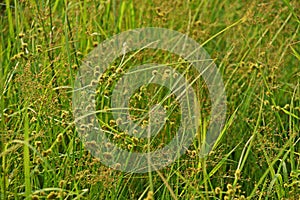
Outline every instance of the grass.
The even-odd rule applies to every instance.
[[[300,199],[300,147],[299,143],[300,121],[300,69],[299,22],[300,4],[295,0],[248,1],[209,0],[199,1],[161,1],[155,0],[139,1],[135,0],[119,1],[74,1],[13,1],[0,1],[0,185],[0,199],[185,199]],[[227,109],[225,125],[210,154],[205,157],[198,157],[200,146],[210,120],[211,105],[207,87],[201,78],[193,82],[192,86],[197,92],[201,109],[199,131],[193,143],[187,152],[172,164],[162,169],[147,173],[137,174],[121,172],[105,166],[84,147],[89,146],[80,140],[79,131],[75,127],[72,106],[72,94],[76,75],[85,57],[100,43],[118,33],[139,27],[161,27],[175,30],[188,35],[204,47],[214,60],[221,72],[226,89],[227,99]],[[168,143],[174,136],[178,128],[179,117],[178,104],[168,89],[152,84],[139,88],[130,99],[130,114],[137,123],[147,125],[148,119],[144,112],[160,101],[165,106],[169,119],[161,131],[151,142],[130,136],[118,127],[119,120],[112,118],[109,100],[116,80],[133,66],[148,63],[161,63],[169,66],[184,74],[187,80],[193,80],[197,76],[187,63],[176,55],[163,51],[142,49],[115,60],[102,77],[95,96],[99,123],[113,143],[131,151],[151,151]]]

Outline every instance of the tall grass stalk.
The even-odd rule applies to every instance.
[[[31,185],[30,166],[31,168],[30,160],[29,141],[29,137],[30,133],[29,126],[28,111],[29,110],[25,109],[24,118],[24,150],[23,154],[24,164],[24,168],[25,186],[25,193],[26,199],[30,199],[31,193]]]

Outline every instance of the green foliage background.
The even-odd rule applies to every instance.
[[[136,0],[77,1],[73,0],[39,0],[0,1],[0,199],[7,199],[153,199],[300,199],[300,147],[299,143],[300,115],[300,33],[300,4],[297,0],[245,1],[213,0],[167,0],[163,1],[153,0],[140,1]],[[116,171],[104,166],[86,151],[76,132],[72,112],[72,89],[76,74],[83,58],[95,47],[104,40],[120,32],[141,27],[163,27],[181,32],[201,43],[215,61],[222,75],[226,88],[228,105],[226,125],[213,151],[205,158],[201,159],[196,156],[197,150],[196,144],[183,157],[167,168],[156,172],[145,174],[129,174]],[[201,131],[205,132],[209,117],[208,112],[204,112],[202,118]],[[131,145],[142,146],[133,141]],[[112,122],[108,127],[115,126]],[[203,98],[207,98],[204,91]]]

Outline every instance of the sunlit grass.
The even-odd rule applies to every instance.
[[[244,2],[223,0],[203,1],[138,1],[134,0],[122,1],[12,1],[6,0],[0,4],[0,184],[0,199],[149,199],[300,199],[300,155],[299,134],[300,125],[300,84],[299,11],[300,7],[297,1]],[[72,93],[75,77],[83,60],[88,53],[103,41],[118,33],[140,27],[162,27],[172,29],[186,34],[203,46],[215,61],[222,75],[227,95],[227,116],[225,125],[211,153],[202,159],[198,157],[201,141],[210,121],[210,102],[207,88],[201,78],[193,84],[199,99],[201,109],[199,132],[194,142],[186,153],[172,164],[161,170],[143,174],[124,173],[108,168],[86,150],[75,128],[72,106]],[[118,128],[119,119],[113,119],[108,108],[114,82],[132,66],[148,63],[161,63],[174,68],[181,73],[186,71],[189,65],[175,55],[161,51],[144,50],[128,57],[128,63],[120,65],[122,58],[118,58],[102,76],[98,89],[93,97],[97,102],[97,110],[107,110],[98,114],[99,123],[114,143],[123,148],[134,151],[147,151],[159,148],[168,142],[176,133],[179,111],[174,97],[165,98],[171,91],[153,84],[138,89],[130,101],[131,114],[139,124],[146,125],[148,119],[143,117],[145,111],[156,103],[164,101],[164,106],[170,110],[170,119],[153,142],[154,146],[149,146],[147,140],[142,140],[128,135]],[[185,74],[187,81],[197,77],[192,69]]]

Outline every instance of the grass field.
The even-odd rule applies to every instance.
[[[242,1],[216,0],[148,0],[144,1],[132,0],[103,0],[99,1],[85,0],[78,1],[72,0],[5,0],[0,3],[0,199],[162,199],[300,199],[300,21],[300,4],[298,0]],[[124,31],[143,27],[160,27],[178,31],[189,36],[202,45],[214,60],[223,78],[227,97],[227,109],[225,125],[211,152],[205,157],[198,157],[201,142],[197,139],[204,135],[210,120],[210,104],[207,87],[200,78],[193,86],[199,96],[200,114],[198,135],[186,154],[165,168],[147,173],[129,173],[117,171],[104,165],[87,151],[75,127],[72,104],[72,94],[76,75],[84,58],[104,40]],[[138,151],[150,150],[165,144],[176,134],[179,112],[176,106],[175,97],[170,96],[163,106],[172,109],[169,122],[150,146],[144,141],[128,135],[117,128],[118,123],[112,119],[109,111],[97,115],[102,128],[112,136],[111,140],[123,148]],[[131,114],[136,121],[140,120],[141,110],[149,109],[153,103],[161,102],[168,91],[156,85],[149,85],[138,90],[130,102]],[[149,63],[173,63],[178,72],[183,72],[187,66],[175,55],[161,51],[144,50],[136,54],[118,70],[127,71],[133,65]],[[112,83],[119,77],[115,73],[116,67],[122,60],[118,57],[102,78],[95,97],[98,110],[105,110],[109,104],[106,97],[112,94]],[[193,78],[194,70],[185,75]]]

